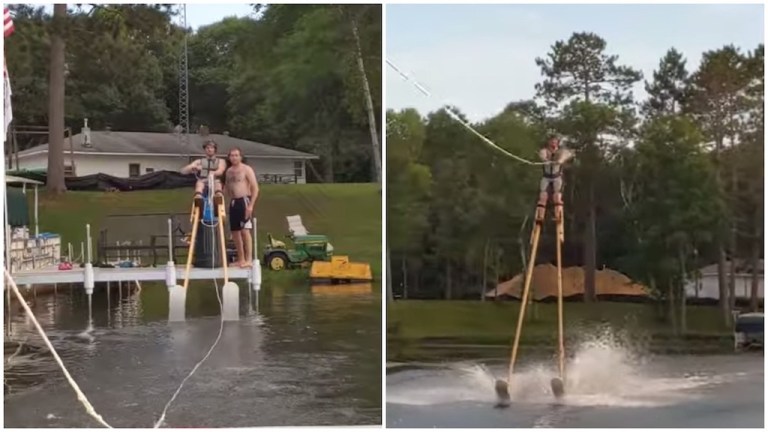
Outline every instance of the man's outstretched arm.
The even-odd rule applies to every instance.
[[[558,152],[558,162],[559,164],[563,164],[568,161],[574,157],[574,153],[572,151],[565,148],[560,148]]]
[[[545,148],[541,148],[537,153],[537,154],[542,162],[543,160],[544,162],[549,161],[549,153],[547,149]]]
[[[194,161],[188,165],[182,168],[180,171],[183,174],[190,174],[195,172],[199,170],[200,163],[199,160]]]

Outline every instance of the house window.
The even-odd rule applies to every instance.
[[[140,175],[140,164],[129,164],[129,177],[136,177]]]
[[[147,173],[152,173],[154,172],[154,168],[146,168],[145,171]]]
[[[303,177],[303,161],[295,161],[294,164],[294,175],[298,178]]]

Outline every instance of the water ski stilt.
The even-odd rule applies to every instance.
[[[530,242],[531,246],[530,256],[528,261],[522,294],[517,326],[513,343],[507,380],[497,379],[494,386],[497,399],[496,407],[508,407],[511,402],[510,390],[525,315],[539,241],[546,214],[546,206],[537,205],[535,219]],[[565,352],[564,341],[562,267],[562,247],[564,240],[563,208],[562,203],[555,203],[553,219],[556,225],[557,280],[558,286],[558,306],[557,310],[558,316],[558,376],[551,379],[550,384],[552,392],[556,399],[560,400],[565,395]]]
[[[224,227],[225,214],[223,200],[219,200],[216,205],[218,212],[218,223],[222,254],[222,263],[224,271],[224,284],[222,288],[222,301],[223,305],[222,312],[222,318],[226,321],[235,321],[239,320],[239,286],[234,282],[228,280],[228,268]]]
[[[527,305],[535,259],[541,231],[545,209],[542,207],[537,207],[531,240],[531,246],[530,258],[528,262],[520,306],[520,311],[518,315],[518,319],[508,372],[507,382],[500,379],[496,381],[495,389],[497,397],[497,406],[505,406],[509,405],[511,399],[509,389],[512,384],[513,373],[515,364]]]
[[[511,401],[507,382],[501,379],[497,379],[495,383],[495,389],[497,397],[496,408],[505,408],[509,406]]]
[[[562,246],[564,242],[564,235],[563,208],[562,203],[555,203],[554,217],[556,225],[556,248],[557,270],[558,298],[558,365],[559,377],[551,379],[551,386],[554,396],[559,399],[564,395],[565,389],[564,383],[565,377],[565,361],[564,330],[563,317],[564,313],[563,296],[562,273]]]
[[[188,253],[183,286],[177,284],[169,287],[169,322],[185,321],[185,310],[187,290],[189,281],[189,275],[194,253],[194,247],[198,228],[201,209],[198,205],[199,203],[195,201],[192,207],[191,219],[192,223],[192,231]],[[172,237],[169,237],[169,242],[171,241]]]
[[[551,388],[554,396],[558,399],[563,398],[565,390],[564,387],[564,383],[562,379],[558,377],[554,377],[550,382]]]

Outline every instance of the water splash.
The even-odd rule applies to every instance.
[[[575,344],[567,361],[565,381],[566,395],[560,402],[565,405],[584,406],[603,406],[648,407],[670,405],[696,397],[690,390],[724,381],[720,375],[670,374],[662,371],[652,357],[648,355],[626,335],[605,328],[587,335]],[[492,384],[497,378],[506,379],[506,365],[492,371],[488,366],[477,363],[455,363],[435,369],[425,375],[424,370],[412,372],[399,383],[388,384],[387,402],[414,405],[430,405],[466,401],[489,403],[496,402]],[[549,381],[558,375],[556,361],[553,357],[547,360],[518,364],[511,385],[510,395],[513,403],[530,404],[550,404],[554,401]]]

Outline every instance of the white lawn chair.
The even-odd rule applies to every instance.
[[[288,216],[286,217],[291,235],[294,236],[303,236],[308,234],[307,230],[304,226],[301,219],[301,215],[295,215],[293,216]]]

